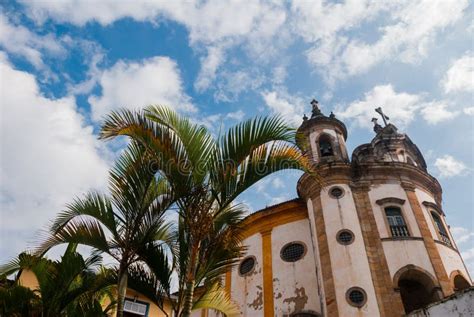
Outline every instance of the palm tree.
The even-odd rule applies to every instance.
[[[110,173],[109,180],[109,186],[110,196],[92,192],[68,205],[66,210],[60,213],[51,226],[43,242],[38,248],[38,252],[42,254],[56,245],[67,243],[76,243],[92,247],[97,252],[108,254],[118,262],[118,281],[117,316],[123,316],[124,301],[127,288],[127,272],[130,266],[145,259],[143,255],[148,253],[161,254],[162,264],[167,265],[167,260],[164,250],[168,234],[168,226],[163,215],[173,200],[166,179],[157,176],[150,157],[139,144],[132,142],[119,158]]]
[[[114,305],[111,289],[114,285],[113,272],[107,269],[95,270],[100,265],[102,258],[97,254],[85,259],[76,251],[77,245],[70,244],[59,261],[54,261],[27,253],[23,253],[16,259],[1,268],[1,273],[4,277],[17,272],[15,284],[0,291],[0,311],[7,316],[23,315],[32,316],[104,316]],[[38,282],[38,289],[31,290],[20,285],[20,276],[26,269],[33,272]],[[109,298],[110,303],[104,310],[101,305],[101,301],[107,297]]]
[[[219,216],[213,217],[213,224],[208,237],[203,241],[196,271],[196,284],[200,286],[193,299],[192,310],[201,309],[213,309],[229,316],[239,315],[239,309],[230,299],[229,295],[221,285],[221,277],[232,264],[242,255],[243,249],[241,245],[241,235],[242,205],[233,205],[222,211]],[[148,266],[146,270],[139,266],[133,266],[129,272],[129,284],[131,288],[146,296],[166,313],[163,308],[164,298],[170,303],[176,317],[183,312],[184,292],[186,281],[188,250],[187,240],[182,218],[180,218],[180,224],[174,228],[172,236],[172,250],[175,261],[173,267],[164,267],[159,261],[147,260]],[[171,294],[169,287],[164,287],[173,272],[177,275],[177,286],[178,292]]]
[[[109,139],[119,136],[127,136],[144,148],[146,152],[154,158],[154,166],[158,175],[166,180],[173,192],[180,220],[180,233],[184,248],[180,249],[180,271],[184,286],[182,316],[189,317],[193,306],[194,290],[199,279],[201,261],[214,246],[212,242],[212,234],[215,229],[216,219],[225,216],[225,212],[239,195],[258,181],[274,172],[291,168],[310,171],[310,162],[294,144],[295,130],[289,127],[278,117],[257,118],[243,122],[230,129],[226,134],[216,139],[212,135],[205,127],[197,125],[168,108],[163,106],[151,106],[142,111],[132,111],[124,110],[111,113],[106,119],[101,131],[101,139]],[[229,268],[235,261],[231,258],[219,264],[224,268]]]

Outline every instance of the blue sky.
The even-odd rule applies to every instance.
[[[0,5],[0,75],[1,137],[0,262],[5,261],[34,243],[40,229],[75,196],[92,188],[105,190],[107,171],[123,142],[106,143],[96,140],[101,120],[109,111],[123,107],[134,109],[150,104],[166,104],[210,128],[215,133],[242,120],[256,115],[279,114],[298,127],[304,113],[310,113],[310,99],[317,98],[326,114],[333,110],[349,129],[348,147],[350,151],[373,138],[370,119],[374,116],[373,107],[383,106],[391,121],[410,136],[423,152],[431,174],[439,179],[444,189],[443,208],[470,270],[474,271],[474,226],[473,222],[474,190],[473,174],[474,152],[474,104],[473,5],[464,0],[420,1],[296,1],[292,2],[240,1],[97,1],[59,1],[3,1]],[[297,172],[285,172],[264,180],[240,198],[253,210],[296,197]]]

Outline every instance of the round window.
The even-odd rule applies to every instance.
[[[255,266],[255,259],[253,256],[249,256],[251,257],[248,257],[243,260],[242,261],[239,267],[239,271],[240,275],[246,275],[250,274],[253,270]]]
[[[305,245],[299,242],[291,242],[283,247],[281,251],[281,259],[287,262],[295,262],[299,260],[304,256],[306,252],[306,248]]]
[[[366,293],[365,292],[362,288],[356,287],[351,287],[346,293],[346,300],[353,306],[357,307],[361,307],[366,303],[367,299]]]
[[[332,187],[329,191],[330,196],[337,199],[341,198],[344,194],[344,190],[340,187],[339,187],[335,186],[337,187]]]
[[[337,234],[337,240],[340,244],[347,245],[351,244],[354,240],[354,235],[351,230],[346,229],[342,229],[344,230],[340,230]]]

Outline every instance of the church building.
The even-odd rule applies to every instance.
[[[409,137],[390,123],[379,107],[376,111],[382,116],[383,126],[373,119],[375,136],[369,143],[358,146],[350,156],[346,148],[347,128],[334,114],[325,116],[314,99],[311,118],[304,117],[299,131],[298,146],[309,155],[320,177],[319,181],[309,174],[303,174],[296,185],[299,198],[268,207],[250,215],[244,220],[246,253],[239,263],[225,278],[225,285],[233,300],[239,304],[242,316],[289,316],[293,317],[346,316],[400,316],[446,298],[455,292],[471,287],[472,281],[447,224],[442,206],[442,189],[436,178],[429,174],[422,153]]]

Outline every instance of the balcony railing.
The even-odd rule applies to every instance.
[[[442,234],[440,234],[440,235],[442,242],[449,246],[452,246],[450,239],[446,235]]]
[[[390,226],[392,236],[395,237],[408,237],[409,235],[408,229],[406,225],[400,225],[396,226]]]

